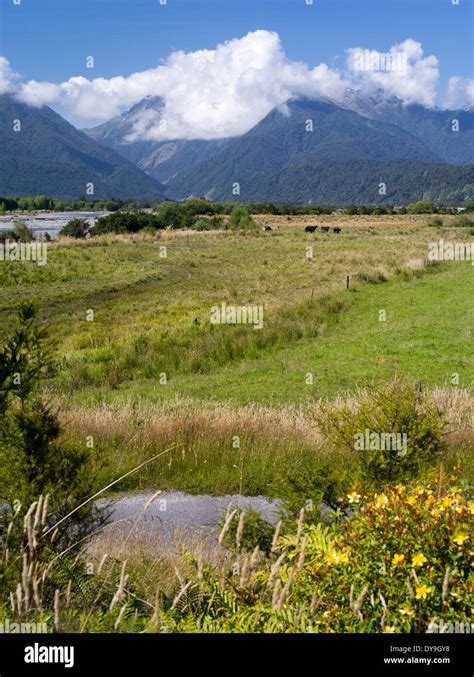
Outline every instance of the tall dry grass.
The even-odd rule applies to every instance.
[[[71,405],[62,399],[60,406],[60,417],[68,438],[85,444],[92,439],[94,471],[104,482],[113,474],[124,472],[173,445],[175,450],[145,468],[120,488],[169,488],[216,494],[238,492],[242,482],[246,494],[272,494],[274,486],[293,464],[316,459],[322,452],[324,437],[316,424],[322,409],[327,410],[328,403],[322,400],[300,405],[273,407],[252,404],[246,406],[178,398],[161,404],[128,400],[118,405],[102,404],[98,406]],[[446,414],[446,438],[451,451],[472,451],[474,444],[474,399],[470,391],[445,387],[426,392],[424,400],[427,406],[434,404]],[[350,397],[340,396],[329,402],[330,409],[338,409],[347,404],[355,411],[370,393],[362,389]]]

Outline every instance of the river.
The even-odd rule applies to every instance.
[[[21,221],[31,228],[35,234],[43,235],[47,233],[53,238],[57,236],[59,232],[71,219],[78,218],[84,218],[93,226],[98,218],[105,216],[110,212],[74,212],[42,212],[38,213],[15,215],[17,214],[0,216],[0,231],[14,228],[15,221]]]

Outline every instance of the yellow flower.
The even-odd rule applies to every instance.
[[[412,566],[415,567],[422,566],[426,561],[427,563],[427,558],[421,553],[416,553],[412,558]]]
[[[342,552],[330,551],[332,552],[328,553],[327,559],[330,565],[331,564],[339,564],[348,563],[349,559],[347,553]]]
[[[383,632],[384,633],[395,633],[396,631],[396,630],[395,626],[385,626]]]
[[[384,494],[379,495],[375,494],[375,507],[378,508],[384,508],[385,506],[388,502],[388,497]]]
[[[467,534],[460,532],[459,532],[452,538],[453,542],[457,544],[458,546],[462,546],[464,542],[468,540],[469,538]]]
[[[447,496],[445,497],[444,497],[441,503],[441,507],[445,509],[451,507],[453,503],[453,501],[451,497]]]
[[[406,606],[401,607],[399,611],[400,611],[401,615],[410,617],[414,615],[414,612],[409,606],[405,605]]]
[[[412,495],[408,497],[406,501],[407,503],[408,504],[412,506],[416,504],[417,500],[417,498],[413,495]]]
[[[349,503],[357,503],[360,501],[361,495],[357,493],[355,491],[350,494],[346,497],[349,499]]]
[[[423,585],[418,586],[416,589],[416,599],[426,599],[427,596],[432,593],[433,589],[433,587],[431,586],[427,586],[423,584]]]
[[[467,506],[470,513],[474,515],[474,502],[469,502]]]
[[[395,554],[393,558],[392,563],[395,567],[396,566],[400,564],[403,564],[406,558],[404,554]]]

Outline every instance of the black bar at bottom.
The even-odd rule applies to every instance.
[[[169,673],[170,669],[196,671],[206,675],[224,675],[227,669],[238,670],[243,673],[261,670],[267,675],[271,670],[293,665],[293,674],[305,667],[314,675],[440,675],[454,675],[458,677],[472,677],[474,673],[473,649],[474,642],[471,635],[432,634],[428,635],[172,635],[163,634],[131,635],[11,635],[0,635],[0,677],[16,677],[20,675],[82,675],[86,676],[114,674],[139,676],[161,672]]]

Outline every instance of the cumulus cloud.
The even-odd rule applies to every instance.
[[[265,30],[257,30],[242,37],[220,44],[216,48],[192,52],[176,51],[160,66],[124,77],[98,78],[73,77],[59,84],[31,81],[20,84],[16,95],[23,101],[36,106],[47,104],[58,107],[64,114],[87,121],[106,120],[123,112],[146,96],[160,96],[164,106],[158,113],[151,110],[142,111],[134,118],[129,140],[142,139],[162,140],[176,138],[219,138],[242,134],[259,122],[269,111],[293,97],[325,98],[341,102],[348,87],[368,92],[379,89],[389,95],[395,95],[407,103],[421,103],[428,106],[434,105],[439,76],[438,61],[435,56],[425,56],[421,44],[411,39],[394,46],[386,53],[358,48],[348,49],[346,65],[343,70],[334,69],[323,63],[311,68],[305,63],[292,61],[287,58],[277,33]],[[461,85],[454,83],[452,96],[461,95]]]
[[[13,71],[8,60],[4,57],[0,56],[0,94],[4,94],[15,90],[16,86],[16,82],[20,76]]]
[[[392,46],[387,53],[359,48],[354,48],[347,50],[347,69],[351,74],[355,84],[364,90],[382,89],[385,94],[396,96],[408,104],[413,103],[420,103],[429,107],[433,106],[435,102],[439,77],[438,59],[434,56],[425,56],[421,44],[411,39],[407,39],[402,43]]]
[[[470,79],[454,76],[449,79],[446,93],[444,103],[445,106],[450,109],[458,109],[462,107],[474,107],[474,79]]]
[[[161,96],[165,103],[163,117],[166,124],[157,124],[156,116],[149,114],[137,121],[136,133],[142,138],[156,139],[169,138],[217,138],[241,134],[257,123],[272,109],[294,96],[322,96],[340,98],[349,84],[339,73],[322,64],[310,69],[306,64],[290,61],[286,58],[277,33],[261,30],[219,45],[213,50],[203,50],[187,53],[181,51],[173,52],[162,66],[125,77],[89,79],[77,76],[57,86],[31,81],[22,85],[19,97],[30,105],[61,104],[70,115],[86,119],[108,119],[148,95]]]

